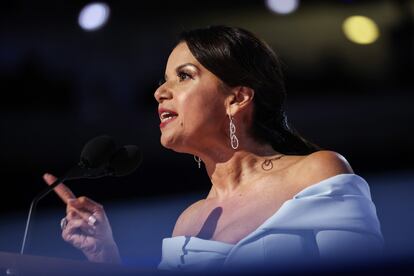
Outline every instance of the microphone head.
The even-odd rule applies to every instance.
[[[81,153],[79,165],[84,168],[92,169],[100,167],[108,163],[111,157],[115,153],[116,147],[114,140],[110,136],[106,135],[102,135],[94,138],[87,142],[83,148]]]
[[[136,169],[137,169],[142,162],[143,157],[141,152],[136,145],[126,145],[121,148],[114,154],[109,163],[108,169],[111,173],[111,175],[116,176],[123,176],[132,173]]]

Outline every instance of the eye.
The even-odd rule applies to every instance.
[[[183,71],[181,71],[177,73],[177,75],[179,79],[179,81],[183,81],[189,79],[193,78],[192,77],[190,74]]]

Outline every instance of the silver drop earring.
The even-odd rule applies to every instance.
[[[228,115],[229,117],[230,122],[229,125],[230,143],[232,148],[235,150],[238,148],[239,144],[239,142],[237,136],[235,135],[236,131],[236,127],[233,121],[233,119],[231,115],[230,114]]]
[[[195,155],[194,154],[194,160],[198,163],[198,167],[200,170],[201,166],[201,158]]]

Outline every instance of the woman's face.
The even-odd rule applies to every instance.
[[[195,58],[190,51],[186,43],[179,43],[169,56],[165,73],[165,82],[155,91],[154,95],[159,104],[158,108],[160,119],[161,141],[162,145],[175,151],[196,154],[201,151],[219,143],[226,141],[226,94],[224,90],[222,82],[213,74],[201,65]]]

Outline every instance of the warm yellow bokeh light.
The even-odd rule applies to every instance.
[[[344,22],[342,27],[346,37],[351,41],[355,43],[362,44],[370,44],[374,42],[378,39],[379,35],[379,30],[377,24],[371,19],[367,17],[363,16],[352,16],[347,18]]]

